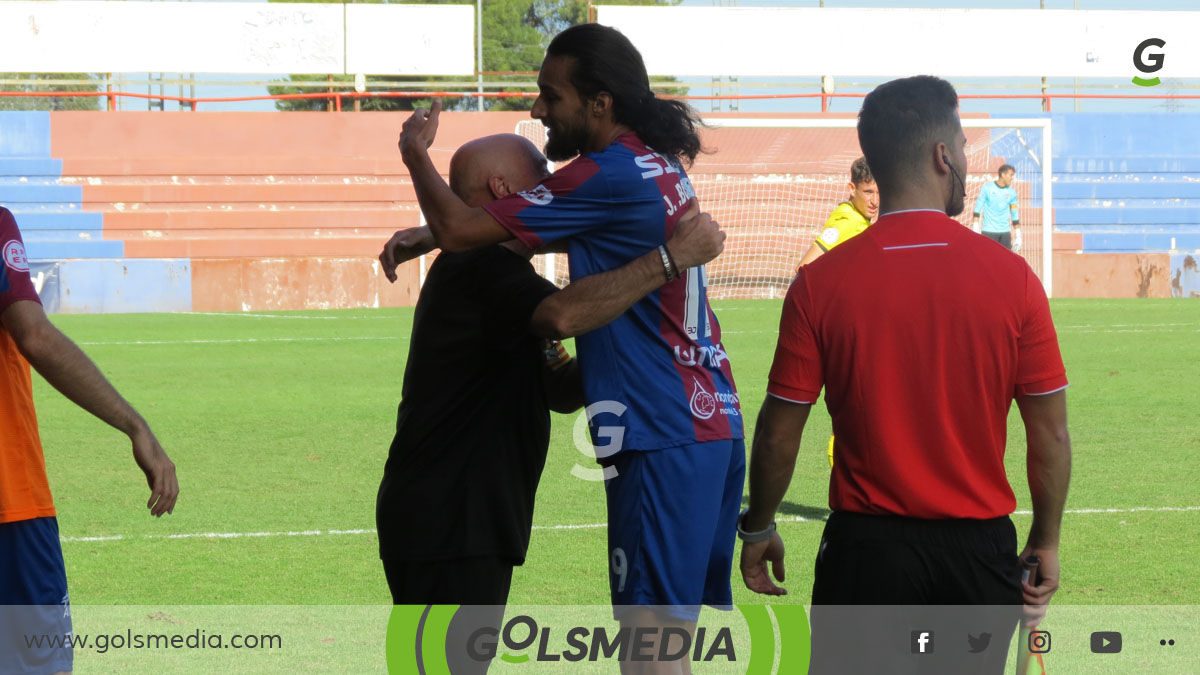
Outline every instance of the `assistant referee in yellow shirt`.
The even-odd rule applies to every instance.
[[[850,192],[849,198],[838,205],[829,216],[820,234],[800,262],[801,266],[808,264],[830,250],[859,234],[869,226],[877,214],[879,202],[879,194],[876,184],[864,157],[859,157],[851,166],[851,179],[848,185]]]
[[[808,264],[833,248],[861,233],[869,226],[877,214],[879,202],[878,188],[864,157],[860,157],[851,165],[850,195],[848,199],[837,206],[829,216],[821,232],[801,261],[801,267]],[[827,451],[831,468],[833,464],[834,439],[831,435]]]

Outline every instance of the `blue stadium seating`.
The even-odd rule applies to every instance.
[[[103,240],[103,214],[83,211],[81,186],[62,184],[62,161],[51,157],[50,114],[45,112],[0,112],[0,204],[14,213],[22,232],[29,258],[34,261],[103,258],[121,258],[124,254],[124,242]]]
[[[2,112],[0,116],[0,158],[49,158],[51,142],[50,129],[50,116],[48,112]]]
[[[1200,250],[1200,113],[1057,113],[1053,115],[1054,161],[1053,202],[1057,232],[1082,233],[1084,253],[1167,252],[1174,250]],[[1012,163],[1032,163],[1016,152]],[[1040,184],[1033,191],[1034,199],[1040,199]]]

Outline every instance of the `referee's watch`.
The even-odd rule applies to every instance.
[[[776,530],[776,524],[773,520],[769,526],[762,530],[753,532],[749,532],[744,529],[742,525],[743,520],[749,509],[745,507],[740,513],[737,522],[737,535],[743,542],[750,543],[757,543],[769,540],[774,534]]]

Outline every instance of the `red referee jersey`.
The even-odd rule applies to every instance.
[[[919,210],[884,215],[868,230],[800,270],[786,296],[775,357],[769,379],[768,394],[795,402],[815,402],[823,386],[837,444],[829,497],[832,510],[929,518],[992,518],[1012,513],[1016,501],[1003,467],[1008,412],[1015,395],[1047,394],[1068,386],[1044,288],[1028,264],[1020,257],[937,211]]]

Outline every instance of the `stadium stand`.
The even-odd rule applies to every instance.
[[[1056,247],[1063,255],[1056,260],[1056,293],[1071,296],[1108,296],[1177,297],[1200,296],[1200,279],[1196,272],[1196,259],[1200,249],[1200,140],[1200,114],[1057,113],[1052,115],[1054,132],[1054,194]],[[1013,163],[1027,161],[1017,156]]]
[[[36,275],[48,285],[43,294],[51,311],[230,311],[412,305],[419,287],[419,265],[404,266],[397,285],[386,284],[374,258],[391,231],[421,222],[414,192],[394,146],[402,115],[378,113],[170,113],[0,112],[0,202],[17,214]],[[1189,153],[1200,141],[1196,115],[1054,114],[1055,296],[1154,297],[1200,295],[1200,156]],[[714,154],[701,156],[691,173],[701,195],[729,189],[729,200],[704,202],[729,230],[726,254],[709,269],[712,281],[733,278],[750,290],[755,283],[788,281],[795,262],[775,260],[791,251],[797,262],[816,231],[779,219],[780,197],[770,181],[757,180],[753,193],[736,192],[748,176],[782,176],[833,155],[854,157],[853,130],[801,138],[766,130],[733,130],[708,135]],[[469,138],[512,130],[527,114],[517,113],[447,113],[438,140],[436,158],[444,172],[452,150]],[[1032,173],[1031,161],[1017,145],[994,148],[988,164],[970,167],[980,181],[1004,160]],[[832,206],[817,188],[801,193],[799,209],[823,216]],[[1041,198],[1039,184],[1018,183],[1036,205]],[[827,176],[833,185],[843,182],[841,158]]]
[[[107,241],[103,239],[101,214],[84,212],[81,188],[62,180],[62,160],[51,157],[50,114],[45,112],[11,112],[0,115],[0,202],[16,214],[25,238],[28,257],[38,260],[54,260],[74,258],[120,258],[125,255],[122,241]]]
[[[415,195],[394,145],[402,115],[360,115],[221,113],[126,113],[0,113],[0,202],[15,212],[26,239],[30,260],[57,289],[58,298],[47,303],[56,311],[218,311],[408,305],[415,301],[420,270],[407,265],[397,285],[387,284],[374,257],[394,230],[420,223]],[[476,135],[511,129],[522,113],[490,117],[482,128],[479,116],[467,115],[443,137],[449,149]]]

